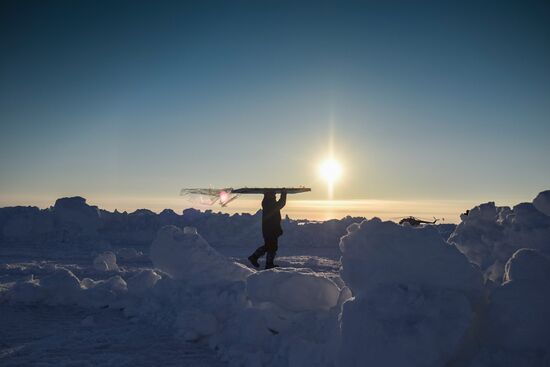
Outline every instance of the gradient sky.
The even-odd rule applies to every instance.
[[[101,203],[159,202],[181,206],[179,191],[182,187],[309,185],[314,191],[301,199],[326,199],[326,187],[315,170],[328,151],[332,139],[335,154],[344,167],[344,175],[334,190],[336,200],[413,200],[498,201],[508,204],[532,199],[539,191],[550,188],[550,4],[544,1],[415,2],[411,1],[334,2],[320,1],[200,1],[191,2],[85,1],[1,1],[0,6],[0,205],[37,204],[67,195],[80,195]]]

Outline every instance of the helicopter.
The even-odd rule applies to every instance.
[[[412,226],[416,227],[420,225],[421,224],[436,224],[440,219],[433,217],[434,221],[428,221],[417,218],[413,216],[407,216],[409,217],[402,218],[399,222],[400,225],[404,225],[402,224],[407,223]],[[441,219],[444,220],[444,218]]]

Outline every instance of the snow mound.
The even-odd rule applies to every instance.
[[[138,251],[134,248],[120,248],[117,252],[118,257],[125,261],[132,261],[138,259],[144,255],[141,251]]]
[[[287,310],[297,312],[312,310],[328,310],[336,305],[340,294],[340,290],[333,281],[308,269],[273,269],[266,271],[258,272],[247,277],[247,292],[248,296],[252,301],[257,303],[266,302],[271,302]]]
[[[52,293],[56,293],[60,294],[65,293],[70,293],[81,290],[80,283],[79,279],[70,271],[64,268],[60,267],[55,270],[53,274],[46,276],[40,280],[40,285],[45,289]]]
[[[150,289],[154,287],[155,285],[162,277],[154,271],[149,269],[141,271],[137,274],[130,278],[126,280],[128,290],[130,293],[139,294],[143,293]]]
[[[97,255],[94,259],[93,264],[95,269],[99,271],[119,271],[118,266],[116,260],[117,260],[116,256],[113,252],[107,251],[101,254]]]
[[[223,281],[234,281],[243,280],[254,271],[230,260],[211,247],[195,230],[188,227],[183,231],[175,226],[164,226],[159,231],[151,246],[150,257],[155,267],[165,272],[175,279],[186,280],[198,284],[205,284]]]
[[[533,201],[533,205],[534,205],[536,209],[548,216],[550,216],[550,190],[545,190],[547,191],[540,192],[537,196]]]
[[[513,360],[523,360],[518,365],[544,365],[543,357],[550,359],[550,309],[550,260],[538,251],[530,249],[523,249],[516,252],[506,264],[506,282],[494,290],[490,300],[490,306],[488,311],[487,330],[483,343],[485,349],[491,351],[490,355],[498,355],[504,352]],[[529,357],[536,359],[530,361]],[[488,365],[496,365],[489,363],[484,363]]]
[[[51,268],[51,272],[39,279],[34,278],[32,274],[16,282],[7,294],[7,300],[14,303],[22,303],[26,304],[43,303],[53,305],[77,303],[82,290],[79,279],[69,270],[62,267],[55,267]]]
[[[530,249],[520,249],[512,255],[505,266],[504,282],[515,281],[550,282],[550,260],[536,250]]]
[[[343,367],[382,366],[445,366],[461,349],[461,344],[470,326],[473,316],[469,300],[461,293],[449,291],[426,291],[401,285],[388,285],[364,297],[358,297],[345,303],[342,312],[342,338],[338,365]]]
[[[154,296],[146,298],[143,304],[125,310],[157,320],[173,325],[186,341],[205,340],[217,351],[221,358],[236,366],[299,366],[314,363],[324,366],[332,365],[337,343],[339,306],[350,296],[347,288],[341,292],[334,282],[321,274],[304,269],[273,269],[268,271],[256,272],[235,263],[212,249],[193,227],[182,229],[168,226],[161,229],[151,248],[151,257],[155,266],[171,276],[157,281],[151,291]]]
[[[479,205],[460,216],[462,221],[456,228],[449,238],[449,242],[455,244],[459,250],[467,256],[469,260],[479,265],[487,278],[500,284],[504,271],[504,266],[508,259],[518,250],[522,248],[531,248],[539,250],[544,254],[550,255],[550,217],[545,212],[550,195],[550,191],[546,191],[539,194],[533,203],[521,203],[512,208],[506,207],[498,207],[492,202]]]
[[[64,232],[64,236],[68,236],[72,238],[87,236],[96,237],[98,234],[98,229],[100,226],[100,216],[99,209],[95,206],[91,206],[86,203],[86,199],[81,197],[59,198],[57,199],[52,210],[56,227]]]
[[[24,279],[23,279],[15,283],[9,291],[4,294],[2,298],[6,299],[8,302],[17,303],[28,304],[43,300],[45,298],[40,287],[39,280],[35,279],[32,275]]]
[[[125,301],[124,297],[128,292],[128,287],[126,281],[118,274],[107,279],[95,281],[91,279],[82,280],[81,285],[87,289],[79,297],[78,304],[85,307],[100,307],[111,306],[124,307],[128,304]]]
[[[453,246],[446,243],[436,229],[431,226],[423,227],[402,226],[376,218],[348,227],[348,234],[341,239],[342,262],[341,277],[351,289],[355,297],[344,303],[341,318],[341,341],[337,366],[443,366],[455,359],[462,349],[474,317],[473,311],[482,293],[482,277],[478,268],[474,266]]]
[[[466,291],[478,291],[482,289],[482,281],[479,271],[454,247],[445,242],[437,230],[431,226],[421,227],[400,226],[393,222],[382,222],[377,218],[350,226],[347,235],[341,238],[340,245],[342,253],[342,266],[341,277],[356,295],[360,292],[368,292],[381,285],[388,284],[416,284],[425,286]]]

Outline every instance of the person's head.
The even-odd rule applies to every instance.
[[[275,201],[276,201],[276,196],[274,191],[266,191],[264,194],[264,201],[270,201],[268,202]]]

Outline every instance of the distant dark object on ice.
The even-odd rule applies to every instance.
[[[434,217],[434,220],[432,221],[421,220],[421,219],[411,216],[401,219],[399,222],[400,225],[407,223],[412,226],[418,226],[421,224],[436,224],[436,222],[440,220],[439,219]]]

